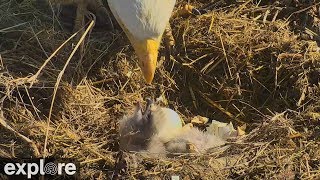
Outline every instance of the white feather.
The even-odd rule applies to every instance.
[[[138,40],[153,39],[159,39],[162,35],[168,22],[174,7],[176,0],[108,0],[109,7],[119,23],[127,30]]]
[[[214,120],[212,120],[211,126],[207,127],[207,132],[214,135],[219,136],[221,138],[226,140],[227,139],[232,137],[236,137],[237,136],[237,132],[234,128],[232,122],[228,123],[225,123]]]
[[[188,144],[190,144],[194,146],[195,153],[205,153],[212,148],[213,148],[224,145],[226,143],[224,140],[217,136],[201,131],[197,128],[191,127],[180,131],[169,139],[163,139],[163,137],[156,135],[152,138],[151,142],[149,143],[148,150],[151,154],[159,154],[163,156],[164,155],[168,153],[190,153],[190,150],[188,148]]]

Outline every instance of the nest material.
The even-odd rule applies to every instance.
[[[20,5],[12,1],[0,3],[0,57],[2,70],[0,75],[2,111],[4,115],[3,119],[16,131],[32,141],[34,146],[8,129],[1,127],[0,157],[35,157],[34,147],[42,154],[46,137],[47,137],[46,154],[57,157],[75,158],[81,164],[81,177],[88,179],[94,178],[107,179],[118,177],[124,179],[138,179],[147,178],[170,179],[172,175],[178,175],[184,179],[222,179],[231,178],[252,179],[287,178],[316,179],[320,178],[319,167],[320,162],[319,131],[320,87],[319,36],[319,4],[315,1],[259,1],[260,5],[255,1],[222,1],[210,3],[198,0],[191,1],[192,5],[207,8],[208,14],[195,17],[175,17],[171,22],[176,45],[170,60],[165,60],[161,57],[153,85],[146,86],[137,65],[137,59],[131,46],[120,29],[113,32],[94,32],[86,39],[84,55],[75,54],[62,76],[62,81],[58,87],[52,111],[50,109],[54,88],[57,78],[73,48],[72,43],[67,43],[42,70],[37,82],[30,87],[30,75],[35,74],[48,57],[69,37],[70,33],[62,30],[56,18],[33,5],[31,1],[23,1]],[[164,96],[168,106],[178,111],[187,123],[194,116],[199,115],[226,122],[232,121],[236,126],[246,122],[248,135],[230,144],[226,151],[200,155],[188,154],[173,158],[151,158],[143,155],[119,152],[118,131],[118,119],[137,102],[146,97],[155,97]],[[48,113],[53,114],[48,127]],[[185,1],[179,1],[177,7],[185,5]]]

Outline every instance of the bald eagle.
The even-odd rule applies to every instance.
[[[110,9],[115,18],[122,28],[130,41],[139,59],[139,65],[143,75],[147,83],[150,84],[153,80],[157,64],[158,52],[163,33],[166,31],[165,35],[168,42],[165,43],[166,47],[174,45],[174,40],[171,33],[171,29],[169,25],[169,20],[176,2],[176,0],[107,0]],[[74,32],[84,26],[84,17],[88,10],[95,13],[97,17],[97,20],[100,20],[102,24],[109,25],[111,30],[113,27],[112,21],[108,11],[101,0],[46,0],[54,4],[71,5],[75,5],[77,10],[76,17],[74,23]],[[192,6],[187,4],[182,8],[177,11],[176,16],[192,15],[199,15],[203,13]],[[40,2],[42,0],[36,0]]]
[[[126,34],[132,45],[139,59],[139,65],[145,79],[149,85],[153,80],[157,64],[158,50],[160,46],[161,39],[167,25],[175,4],[177,0],[107,0],[109,6],[111,11],[122,28]]]

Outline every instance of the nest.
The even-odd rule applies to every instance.
[[[153,84],[146,86],[137,65],[137,57],[121,29],[110,32],[95,30],[85,39],[84,51],[73,55],[70,62],[65,64],[78,41],[66,41],[72,34],[64,29],[56,18],[43,8],[27,0],[19,4],[12,1],[0,3],[0,50],[1,70],[0,74],[1,98],[1,124],[11,125],[11,130],[1,126],[0,157],[12,158],[17,157],[40,157],[44,154],[60,158],[72,158],[81,163],[81,178],[88,179],[94,178],[107,179],[117,178],[124,179],[169,179],[173,176],[177,175],[184,179],[261,179],[278,178],[301,179],[320,178],[319,168],[320,164],[319,130],[320,90],[319,8],[319,4],[314,1],[245,1],[227,1],[210,2],[202,0],[190,1],[192,5],[206,9],[207,13],[200,16],[172,17],[171,22],[176,44],[169,59],[164,59],[165,49],[161,48],[159,64]],[[152,158],[138,153],[134,154],[119,151],[118,120],[137,102],[147,97],[159,97],[164,96],[166,106],[178,111],[187,124],[194,116],[199,115],[226,122],[232,122],[236,125],[247,124],[246,136],[229,142],[225,151],[200,155],[186,154],[172,158]],[[187,2],[180,0],[177,4],[177,9]],[[55,53],[46,66],[41,67],[52,54]],[[67,42],[57,53],[58,46]],[[34,77],[40,68],[41,73]]]

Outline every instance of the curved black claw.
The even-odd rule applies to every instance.
[[[204,9],[202,9],[192,8],[191,13],[194,15],[202,15],[207,13],[208,11]]]
[[[196,8],[192,8],[191,13],[194,15],[201,15],[201,12]]]

